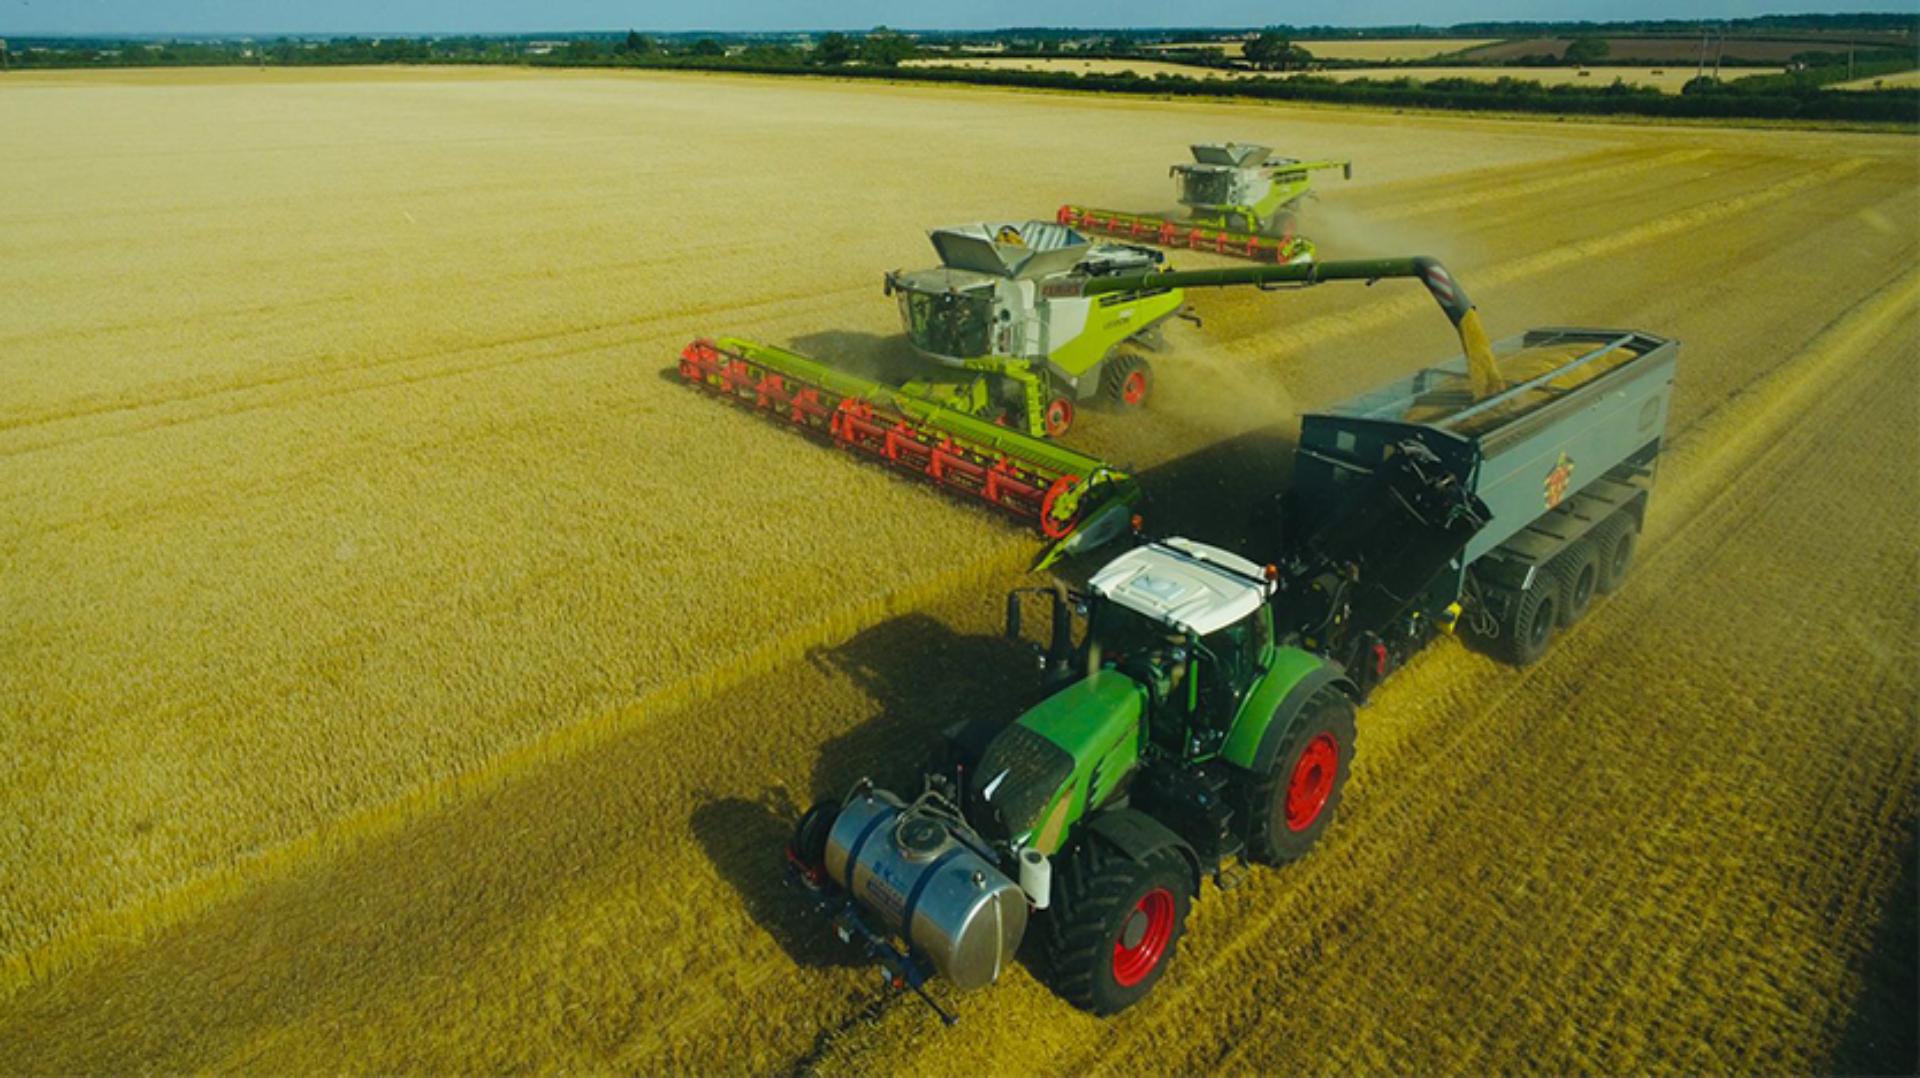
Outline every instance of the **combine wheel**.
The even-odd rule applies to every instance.
[[[1152,372],[1146,360],[1137,355],[1128,352],[1118,354],[1108,361],[1102,373],[1102,389],[1108,401],[1124,408],[1136,408],[1144,406],[1152,391]]]
[[[1596,546],[1588,537],[1577,541],[1553,559],[1547,569],[1559,582],[1561,588],[1559,622],[1560,626],[1570,626],[1579,620],[1590,608],[1597,589],[1601,573],[1601,559]]]
[[[1173,959],[1191,903],[1192,873],[1177,851],[1165,848],[1138,862],[1094,838],[1080,841],[1055,878],[1052,905],[1042,915],[1041,940],[1054,989],[1074,1005],[1103,1016],[1118,1013],[1145,996]]]
[[[1636,549],[1638,530],[1637,521],[1631,512],[1621,509],[1595,529],[1591,539],[1598,553],[1599,563],[1597,590],[1602,594],[1611,594],[1621,586],[1631,566]]]
[[[1269,772],[1253,785],[1248,798],[1249,814],[1248,852],[1250,859],[1267,864],[1285,864],[1305,856],[1325,831],[1335,814],[1350,767],[1356,739],[1355,710],[1352,701],[1338,689],[1323,687],[1297,716]]]
[[[1529,666],[1544,655],[1558,626],[1558,613],[1561,588],[1557,579],[1543,573],[1537,577],[1535,586],[1519,594],[1511,605],[1506,623],[1501,626],[1501,639],[1505,658],[1515,666]]]
[[[1044,431],[1048,437],[1057,438],[1066,434],[1073,424],[1075,412],[1073,402],[1065,396],[1059,396],[1049,399],[1043,414]]]

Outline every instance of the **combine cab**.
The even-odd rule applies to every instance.
[[[1312,171],[1339,168],[1351,179],[1351,162],[1344,160],[1301,161],[1273,156],[1271,147],[1253,144],[1193,144],[1193,162],[1172,165],[1179,202],[1189,210],[1185,220],[1068,205],[1061,207],[1056,217],[1060,223],[1166,247],[1178,247],[1261,261],[1287,263],[1311,260],[1316,255],[1313,243],[1295,235],[1295,207],[1309,194]]]

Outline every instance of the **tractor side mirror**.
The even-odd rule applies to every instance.
[[[1021,604],[1019,592],[1015,591],[1008,593],[1006,600],[1005,631],[1006,638],[1013,641],[1018,641],[1021,637]]]

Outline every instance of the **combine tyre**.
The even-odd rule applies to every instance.
[[[1152,393],[1152,371],[1146,360],[1127,351],[1112,357],[1107,363],[1102,375],[1104,394],[1109,402],[1124,409],[1143,407]]]
[[[1043,947],[1055,990],[1074,1005],[1100,1015],[1116,1014],[1149,992],[1174,957],[1192,900],[1193,872],[1180,854],[1170,847],[1136,861],[1092,835],[1080,843],[1060,867],[1052,905],[1041,918]]]

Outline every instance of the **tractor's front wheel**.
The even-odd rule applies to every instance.
[[[1102,375],[1102,390],[1108,402],[1123,409],[1143,408],[1152,393],[1152,371],[1146,360],[1129,352],[1123,352],[1112,357],[1105,365]]]
[[[1333,820],[1350,768],[1356,740],[1355,708],[1351,698],[1331,687],[1316,692],[1296,719],[1268,772],[1253,785],[1248,801],[1249,821],[1247,848],[1250,859],[1267,864],[1283,864],[1302,858],[1317,842]]]
[[[1189,866],[1174,849],[1164,849],[1138,862],[1093,838],[1081,843],[1056,876],[1051,904],[1042,917],[1041,941],[1054,990],[1074,1005],[1098,1015],[1112,1015],[1136,1003],[1148,993],[1172,961],[1191,905],[1193,877]]]

